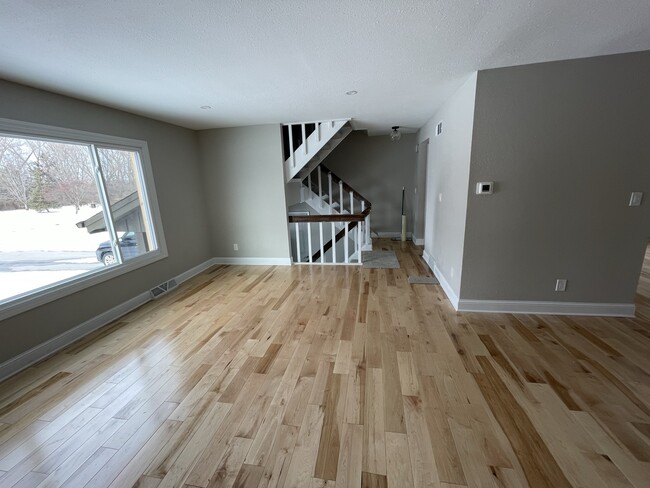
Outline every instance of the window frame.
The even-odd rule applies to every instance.
[[[128,150],[138,152],[141,172],[139,176],[144,184],[144,194],[157,249],[145,253],[129,259],[118,265],[94,270],[48,285],[34,289],[0,301],[0,320],[6,319],[112,279],[168,257],[167,250],[147,141],[73,129],[0,118],[0,134],[17,138],[46,139],[56,142],[73,143],[105,148]]]

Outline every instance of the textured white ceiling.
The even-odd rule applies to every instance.
[[[0,77],[197,129],[218,127],[348,117],[357,119],[357,126],[383,132],[393,125],[417,128],[424,124],[450,92],[474,70],[544,61],[650,49],[650,0],[234,0],[0,0]],[[358,90],[357,96],[345,96],[348,90]],[[208,104],[213,110],[199,109]]]

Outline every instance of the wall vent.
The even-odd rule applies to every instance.
[[[167,293],[178,286],[178,285],[175,279],[172,279],[159,285],[155,287],[150,290],[151,296],[154,299],[156,299]]]
[[[438,136],[442,134],[443,128],[443,122],[441,121],[437,124],[436,129],[436,136]]]

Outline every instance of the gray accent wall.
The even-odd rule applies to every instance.
[[[95,132],[147,141],[169,256],[152,264],[4,320],[0,324],[0,363],[5,361],[74,327],[203,262],[211,257],[208,241],[207,223],[195,132],[182,128],[90,103],[0,80],[0,117],[22,121]]]
[[[462,277],[461,299],[613,303],[632,303],[650,228],[650,52],[626,54],[481,71],[478,77]],[[477,181],[494,181],[497,188],[492,196],[477,196],[472,189]],[[628,207],[631,191],[645,192],[642,207]],[[556,278],[568,279],[567,292],[554,292]]]
[[[327,167],[371,202],[370,226],[373,233],[401,233],[401,209],[402,187],[406,190],[407,233],[412,231],[414,215],[414,189],[416,169],[416,135],[412,133],[403,134],[400,140],[396,142],[392,141],[389,136],[368,136],[365,131],[354,131],[333,150],[323,162]]]
[[[281,125],[275,124],[199,131],[198,136],[206,203],[208,208],[212,255],[217,257],[240,258],[290,258],[283,167]],[[240,251],[232,249],[236,242]]]
[[[438,270],[439,277],[448,283],[456,297],[460,295],[466,220],[468,188],[476,87],[476,72],[450,97],[436,114],[418,132],[417,139],[420,143],[428,139],[426,178],[425,228],[424,232],[425,252]],[[436,127],[441,120],[443,124],[443,133],[436,137]]]

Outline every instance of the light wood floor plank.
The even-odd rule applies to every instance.
[[[532,487],[648,488],[650,474],[650,246],[647,251],[636,297],[636,318],[584,317],[455,313],[439,285],[408,285],[408,275],[432,275],[421,258],[422,248],[406,243],[375,239],[375,249],[396,251],[400,269],[365,269],[355,266],[215,266],[158,300],[151,302],[0,384],[0,486],[5,487],[252,487],[261,488],[298,487],[337,488],[430,486],[444,488],[477,487],[521,488]]]

